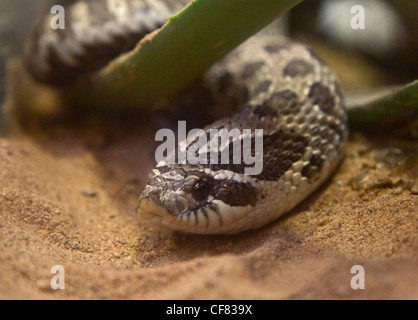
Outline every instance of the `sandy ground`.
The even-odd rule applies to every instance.
[[[0,139],[0,298],[47,299],[321,299],[418,299],[418,231],[416,141],[387,138],[381,134],[379,138],[352,132],[346,157],[334,176],[314,194],[284,217],[263,228],[234,236],[199,236],[182,234],[143,222],[136,214],[137,199],[153,164],[154,144],[153,138],[154,130],[131,128],[123,121],[118,124],[102,119],[85,123],[47,125],[40,130],[11,135]],[[351,277],[350,270],[355,264],[365,267],[366,290],[353,290],[350,285]],[[53,291],[50,286],[53,265],[62,265],[65,270],[65,289]]]

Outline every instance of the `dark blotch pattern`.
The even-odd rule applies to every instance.
[[[277,180],[291,167],[293,163],[301,159],[309,143],[309,138],[293,132],[286,132],[282,130],[279,130],[269,135],[265,135],[263,138],[263,171],[253,178],[261,180],[273,181]],[[218,153],[218,160],[219,164],[209,164],[204,166],[210,168],[215,171],[222,170],[229,170],[236,173],[244,174],[246,168],[255,166],[253,165],[246,165],[241,157],[241,164],[233,164],[233,150],[232,145],[230,145],[229,152],[229,164],[221,164],[221,153]],[[255,149],[254,145],[255,143],[254,137],[252,140],[252,153]]]
[[[270,87],[272,83],[270,80],[266,80],[259,84],[259,86],[255,89],[254,94],[255,95],[257,95],[261,93],[267,92]]]
[[[320,153],[316,153],[314,154],[313,154],[311,159],[310,162],[303,167],[301,172],[302,176],[303,176],[307,177],[309,181],[311,181],[315,180],[319,177],[319,173],[321,170],[324,163],[324,159],[322,157]]]
[[[314,105],[319,105],[319,106],[324,113],[328,114],[332,114],[335,104],[335,99],[328,88],[324,86],[321,83],[317,82],[311,86],[310,90],[309,95],[308,95]]]
[[[265,65],[265,62],[253,62],[255,63],[250,63],[246,64],[243,70],[241,75],[243,79],[247,79],[251,77]]]
[[[146,29],[138,32],[130,32],[123,36],[114,36],[109,43],[98,39],[93,43],[82,43],[84,53],[72,56],[78,62],[74,65],[67,64],[61,57],[56,47],[62,46],[60,42],[56,43],[45,48],[46,54],[42,55],[38,48],[35,40],[30,40],[29,46],[31,54],[26,56],[25,63],[32,74],[41,82],[58,85],[67,85],[75,80],[82,75],[87,73],[91,73],[98,70],[108,64],[108,62],[123,53],[133,49],[138,42],[148,33]],[[50,67],[46,70],[39,70],[38,65],[40,60],[45,60]],[[63,34],[62,30],[53,31],[57,34]]]
[[[331,129],[343,139],[345,136],[345,125],[339,125],[337,124],[335,119],[332,119],[328,124],[329,128]]]
[[[324,160],[322,158],[321,154],[313,154],[311,159],[310,162],[312,165],[318,167],[320,169],[322,168]]]
[[[279,52],[281,50],[287,48],[284,45],[276,44],[265,45],[264,49],[266,52],[271,54]]]
[[[225,94],[228,90],[229,88],[233,86],[234,82],[234,77],[230,72],[226,72],[221,76],[219,77],[218,86],[218,91],[223,94]]]
[[[289,90],[285,90],[276,93],[272,95],[266,103],[270,104],[273,108],[280,110],[280,113],[284,115],[294,114],[298,114],[300,111],[300,104],[298,100],[298,96],[293,92]]]
[[[215,180],[212,193],[215,199],[220,200],[232,206],[245,206],[250,205],[255,206],[257,199],[257,191],[251,184],[247,183],[239,183],[233,180],[226,179],[219,182],[218,184]]]
[[[293,163],[301,159],[309,143],[309,141],[307,137],[295,133],[285,132],[280,130],[264,138],[264,155],[263,172],[257,178],[264,180],[278,180],[286,171],[290,169]]]
[[[254,113],[258,115],[260,118],[267,117],[277,117],[278,113],[277,114],[277,109],[274,109],[269,106],[269,104],[263,103],[262,105],[258,106],[254,109]]]
[[[308,74],[313,72],[313,66],[305,61],[301,60],[293,60],[285,67],[284,72],[283,70],[285,76],[295,77],[298,76],[305,76]]]
[[[310,165],[312,164],[308,164],[304,166],[301,172],[302,176],[303,176],[307,177],[309,181],[315,180],[319,175],[319,171],[318,167],[314,166]]]

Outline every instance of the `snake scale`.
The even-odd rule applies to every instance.
[[[335,73],[308,48],[277,34],[260,32],[216,63],[203,76],[200,84],[209,90],[214,102],[234,100],[237,110],[228,117],[221,119],[203,129],[207,132],[211,129],[263,129],[263,171],[257,176],[244,175],[245,163],[237,164],[170,164],[160,161],[149,175],[148,183],[140,198],[139,211],[143,218],[179,231],[203,234],[231,234],[260,227],[274,220],[294,207],[311,193],[328,178],[342,158],[348,134],[347,119],[341,91]],[[94,0],[77,2],[67,9],[66,30],[53,30],[50,26],[50,18],[45,19],[36,28],[28,43],[27,65],[32,74],[43,82],[64,85],[75,81],[80,75],[98,70],[121,53],[133,48],[138,41],[148,33],[162,26],[169,18],[188,4],[189,0]],[[186,141],[188,149],[196,141]],[[244,139],[244,133],[235,139]]]

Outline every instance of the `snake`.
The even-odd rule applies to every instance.
[[[307,197],[331,176],[343,157],[348,135],[347,118],[342,91],[336,73],[318,57],[311,48],[276,33],[261,31],[227,54],[207,70],[198,83],[207,92],[209,109],[219,105],[233,105],[235,111],[202,128],[208,135],[211,129],[252,129],[229,139],[224,148],[232,149],[232,144],[249,138],[253,145],[256,129],[262,129],[262,172],[256,175],[244,174],[249,165],[231,161],[202,163],[171,163],[159,161],[148,177],[148,182],[139,199],[138,214],[146,221],[162,225],[176,231],[199,234],[234,234],[264,226],[288,212]],[[189,0],[93,0],[76,2],[66,9],[66,29],[52,29],[49,16],[43,18],[35,27],[28,41],[27,52],[25,59],[28,70],[38,81],[64,87],[81,77],[98,71],[119,55],[134,48],[139,41],[149,33],[165,25],[168,19],[189,4]],[[195,139],[181,142],[188,151],[197,143]],[[219,159],[223,150],[218,150]]]

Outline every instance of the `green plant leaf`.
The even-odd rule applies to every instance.
[[[410,115],[418,114],[418,81],[414,81],[406,86],[392,90],[384,95],[370,101],[362,103],[349,104],[347,107],[350,126],[355,127],[369,126],[375,124],[383,125],[392,123]]]
[[[157,102],[168,98],[186,88],[209,68],[212,64],[281,15],[303,0],[195,0],[181,12],[170,19],[164,27],[148,36],[140,42],[136,49],[114,61],[101,71],[92,77],[84,78],[64,92],[71,104],[83,106],[114,109],[119,108],[127,108],[150,107]]]

